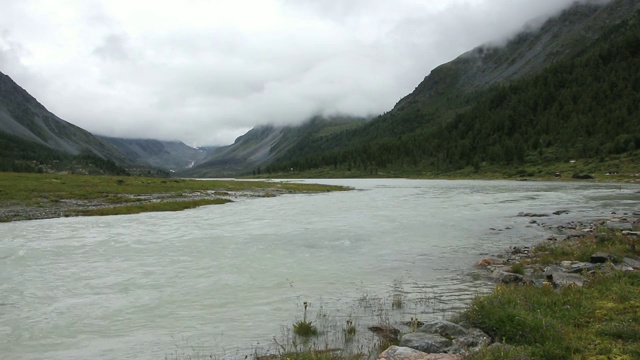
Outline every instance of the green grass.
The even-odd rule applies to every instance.
[[[262,190],[269,190],[284,192],[320,192],[342,190],[348,190],[344,187],[313,184],[302,184],[286,182],[272,182],[217,180],[167,179],[159,178],[74,175],[11,173],[0,173],[0,202],[9,201],[21,201],[30,202],[36,199],[54,200],[71,199],[102,199],[115,195],[137,195],[167,193],[190,193],[198,191],[211,191],[224,192]]]
[[[508,287],[500,286],[490,295],[476,299],[464,316],[465,320],[486,332],[495,339],[513,347],[504,357],[499,350],[487,350],[468,359],[511,359],[515,352],[521,358],[546,359],[640,359],[640,272],[616,272],[608,275],[600,275],[594,278],[590,284],[583,287],[565,288],[558,290],[548,287],[539,288],[528,286]]]
[[[304,320],[300,320],[293,325],[294,334],[295,334],[301,337],[309,337],[318,335],[318,330],[316,326],[311,322]]]
[[[223,204],[233,201],[232,200],[219,198],[221,199],[204,199],[181,201],[154,202],[132,205],[127,205],[115,207],[103,208],[88,210],[79,211],[80,215],[93,216],[136,214],[146,212],[180,211],[206,205]]]
[[[56,208],[63,200],[94,201],[96,205],[104,208],[87,210],[77,209],[69,209],[70,205],[65,204],[64,211],[65,216],[74,215],[105,215],[130,214],[153,211],[177,211],[204,205],[227,203],[231,200],[212,197],[230,197],[239,192],[244,196],[271,197],[286,193],[319,192],[349,190],[345,187],[314,184],[304,184],[289,182],[272,182],[223,180],[205,180],[110,176],[16,173],[0,172],[0,206],[15,206],[47,208]],[[10,217],[1,221],[11,221]]]
[[[598,273],[590,278],[590,282],[582,287],[569,287],[557,289],[547,286],[541,288],[530,286],[499,286],[492,294],[476,298],[468,309],[459,317],[490,335],[494,340],[502,342],[508,346],[484,350],[466,358],[470,360],[483,359],[616,359],[623,360],[640,358],[640,272],[611,271]],[[553,243],[549,242],[535,248],[532,263],[548,264],[566,260],[588,261],[588,257],[596,251],[608,252],[616,258],[638,255],[633,242],[626,237],[614,232]]]
[[[640,242],[631,237],[626,237],[611,231],[607,232],[570,239],[558,242],[546,242],[533,248],[533,252],[534,258],[526,261],[529,263],[534,263],[542,265],[546,265],[563,261],[574,261],[589,262],[592,254],[599,252],[604,252],[613,256],[613,261],[618,262],[624,257],[632,257],[640,255],[639,247]]]
[[[525,268],[523,264],[519,263],[514,263],[511,267],[510,272],[513,273],[521,275],[525,275]]]

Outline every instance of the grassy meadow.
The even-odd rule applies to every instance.
[[[228,197],[239,196],[252,196],[267,197],[287,193],[316,192],[347,190],[347,188],[335,186],[284,182],[218,180],[204,180],[165,178],[55,174],[15,173],[0,172],[0,208],[42,208],[69,207],[69,202],[88,202],[94,205],[75,211],[69,215],[103,215],[126,214],[154,211],[176,211],[204,205],[225,203],[231,201]],[[5,217],[4,221],[10,220]]]

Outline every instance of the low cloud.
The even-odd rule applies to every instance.
[[[11,76],[57,115],[92,132],[111,136],[181,140],[191,145],[220,145],[229,143],[256,124],[297,124],[315,115],[344,114],[366,116],[385,112],[410,91],[435,67],[478,45],[512,36],[532,19],[545,19],[571,4],[573,0],[535,0],[515,2],[511,0],[455,0],[432,2],[405,0],[390,2],[321,0],[190,1],[168,5],[151,1],[93,1],[66,0],[68,7],[54,6],[45,0],[31,0],[9,6],[0,16],[0,71]]]

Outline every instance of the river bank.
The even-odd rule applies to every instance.
[[[47,174],[0,173],[0,222],[43,219],[78,216],[129,214],[157,211],[177,211],[205,205],[222,204],[242,198],[257,197],[269,197],[293,193],[336,191],[348,189],[336,186],[260,181],[173,179],[153,178]]]
[[[640,359],[640,304],[637,300],[640,296],[640,218],[638,213],[613,213],[610,217],[594,220],[572,220],[566,223],[551,225],[544,221],[550,214],[522,213],[518,215],[530,218],[529,226],[540,226],[550,233],[546,240],[533,246],[514,247],[479,260],[475,267],[474,277],[491,279],[498,285],[492,293],[478,297],[462,312],[452,319],[421,322],[417,319],[407,327],[399,328],[396,324],[384,323],[370,328],[378,337],[378,341],[373,347],[379,349],[378,359],[391,360],[570,359]],[[335,359],[371,358],[376,349],[371,349],[359,354],[345,354],[337,350],[318,348],[304,351],[288,351],[277,356],[261,357],[271,359]]]
[[[476,298],[467,309],[454,319],[457,324],[444,321],[429,324],[398,338],[400,347],[393,346],[381,354],[380,359],[421,359],[425,360],[444,359],[634,359],[640,358],[640,241],[638,213],[614,214],[607,218],[591,221],[572,221],[563,225],[549,226],[539,219],[541,214],[523,214],[531,218],[531,225],[547,227],[552,233],[546,241],[531,247],[514,247],[494,256],[480,259],[476,266],[484,276],[488,276],[499,285],[491,294]]]

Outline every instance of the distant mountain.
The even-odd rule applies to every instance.
[[[528,28],[503,46],[480,46],[435,69],[409,94],[398,102],[394,108],[360,128],[326,138],[322,143],[312,143],[302,148],[294,147],[267,166],[268,173],[302,172],[322,168],[357,176],[401,176],[427,174],[442,174],[471,169],[475,171],[516,171],[529,174],[579,158],[590,164],[603,163],[623,166],[620,155],[637,159],[640,145],[640,3],[636,0],[614,0],[606,3],[600,1],[577,3],[538,28]]]
[[[113,146],[99,139],[89,132],[61,119],[49,111],[34,98],[5,74],[0,73],[0,131],[68,154],[77,155],[82,153],[95,155],[101,158],[109,159],[123,163],[129,163],[131,160]]]
[[[207,157],[191,169],[187,169],[178,173],[182,176],[201,177],[231,177],[256,173],[260,173],[262,168],[289,151],[293,148],[301,148],[306,144],[322,142],[326,137],[360,127],[367,121],[362,118],[339,117],[329,118],[316,117],[299,126],[262,126],[254,128],[242,136],[238,137],[232,145],[217,148]]]
[[[146,164],[153,167],[174,172],[190,168],[204,159],[212,150],[208,150],[209,148],[198,149],[190,147],[182,142],[176,141],[165,141],[146,139],[127,139],[99,136],[97,137],[113,145],[125,154],[131,159],[139,163]]]

